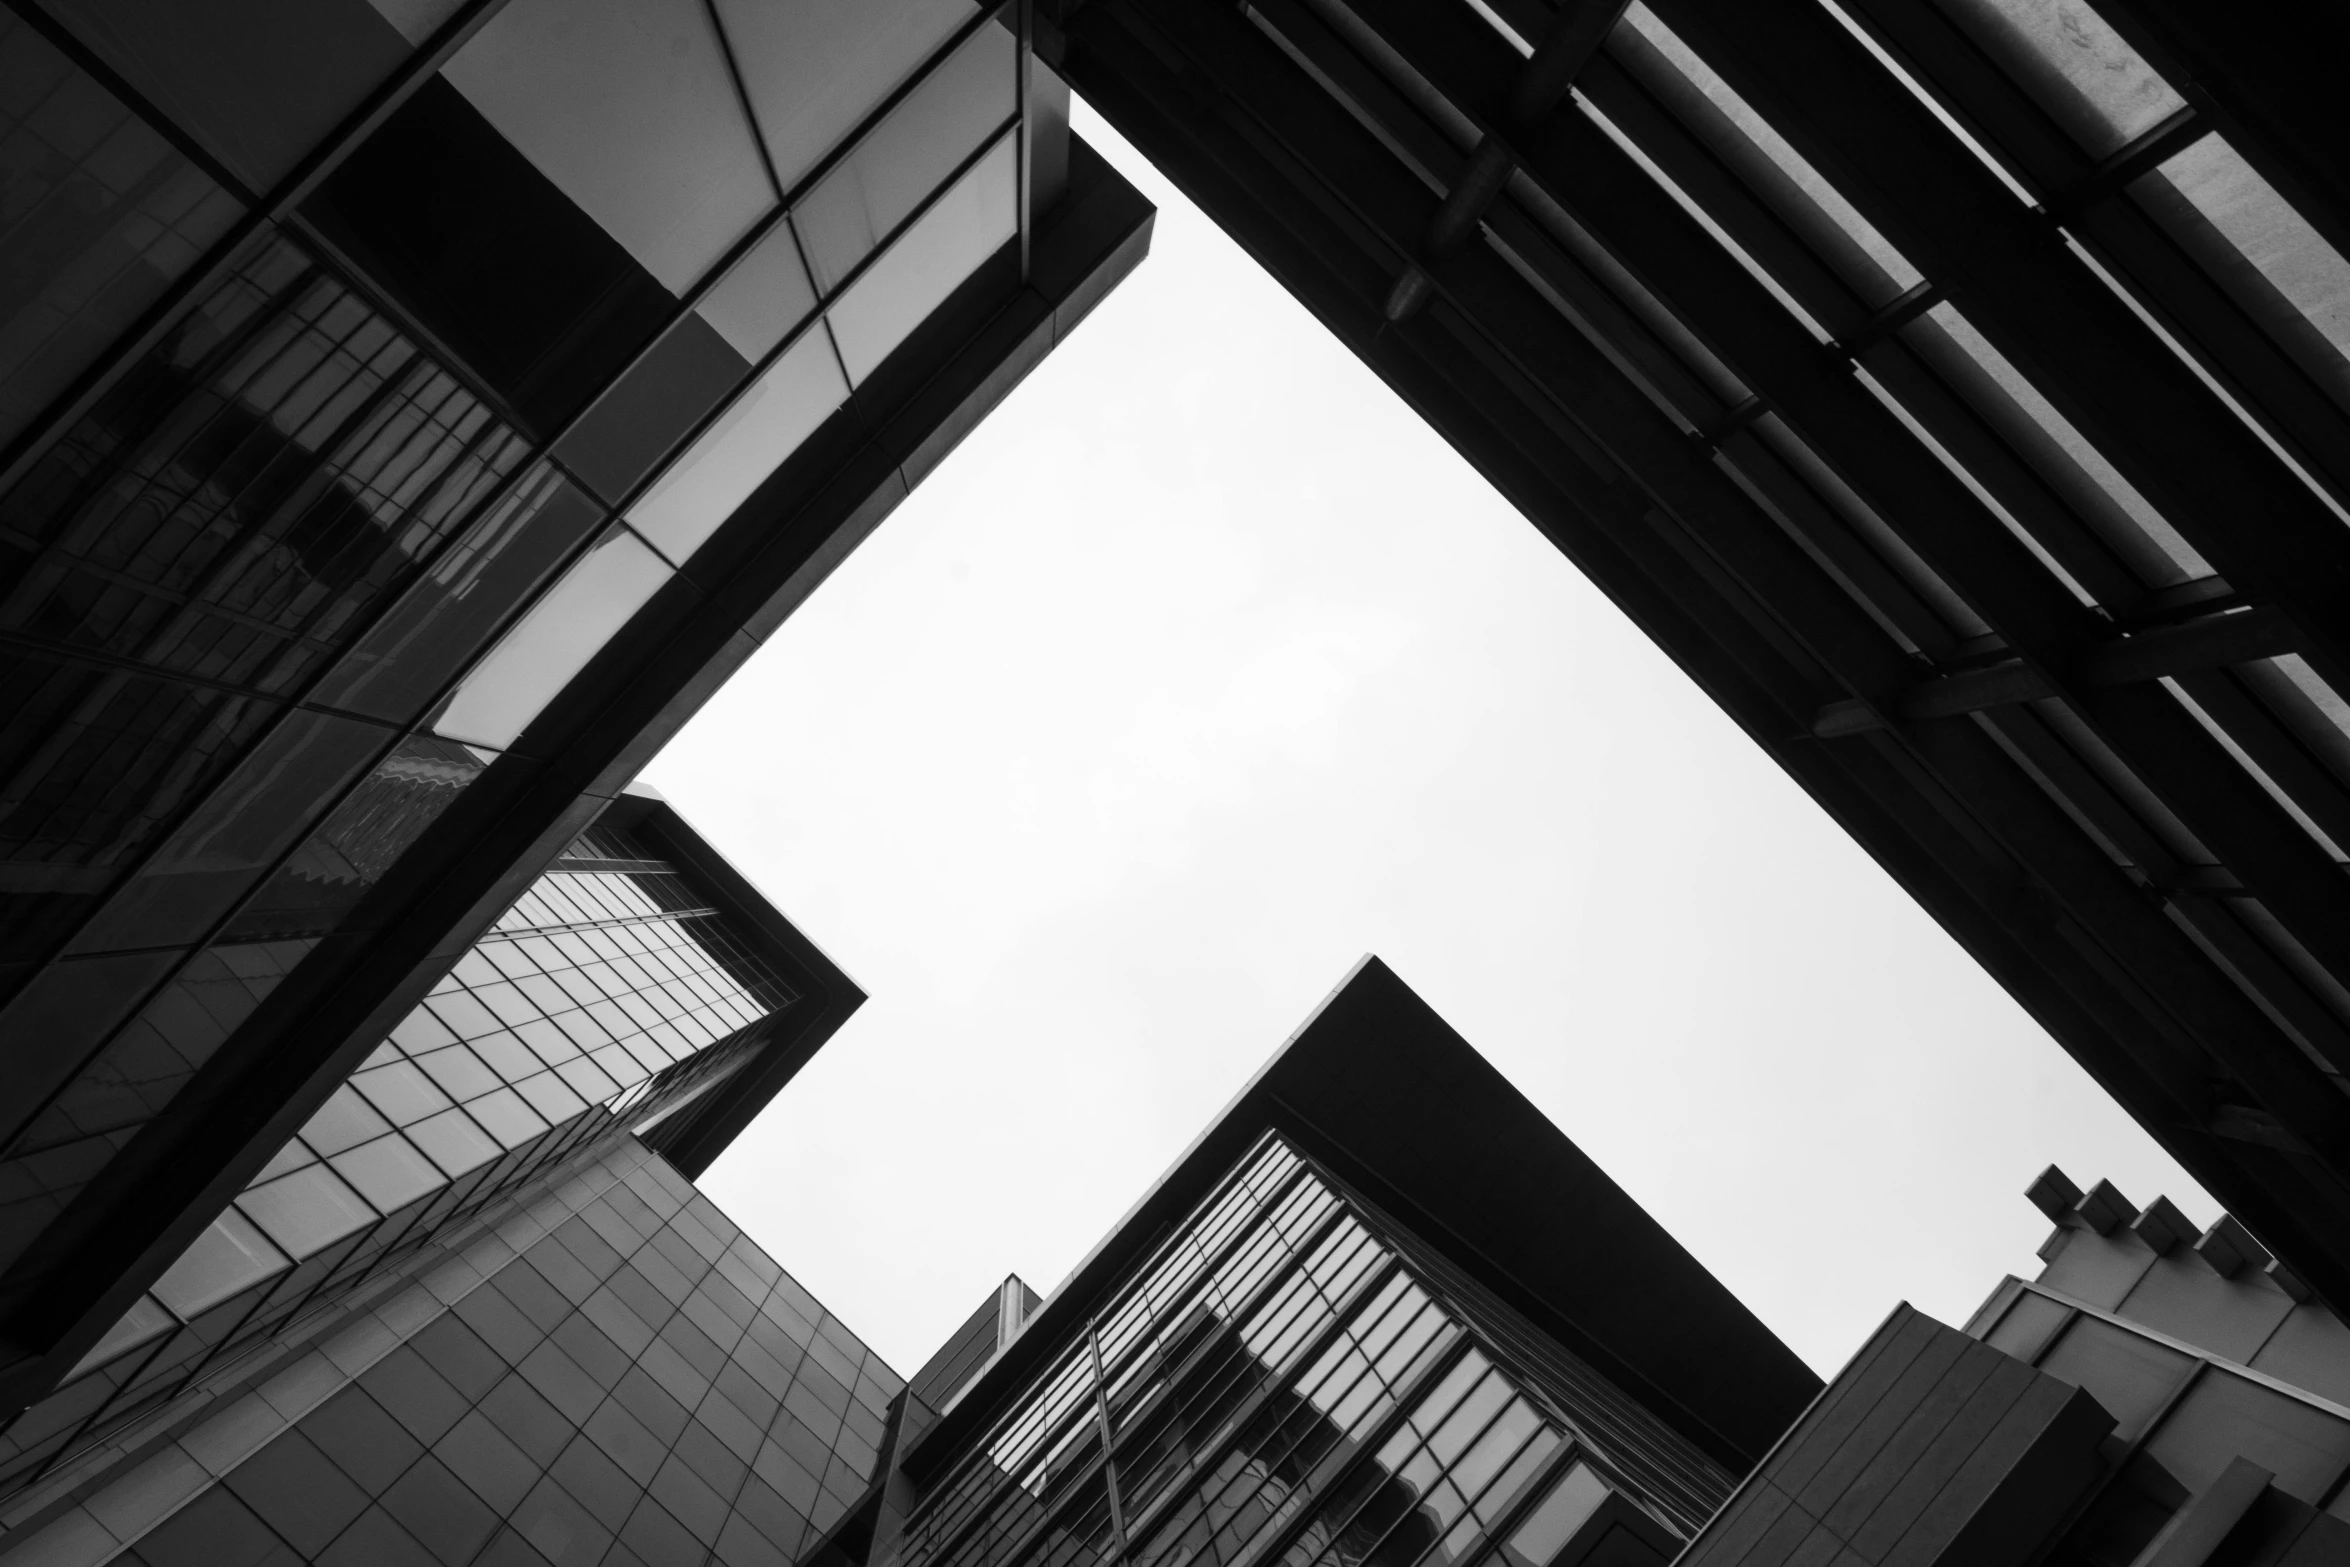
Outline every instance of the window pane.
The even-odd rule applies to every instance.
[[[1551,1491],[1516,1528],[1502,1546],[1499,1554],[1512,1567],[1545,1567],[1607,1498],[1609,1490],[1586,1465],[1577,1462],[1565,1473]]]
[[[717,0],[717,8],[779,179],[788,190],[976,12],[969,0],[801,0],[788,6],[768,0]]]
[[[297,1262],[374,1221],[379,1215],[327,1166],[317,1164],[265,1185],[249,1189],[237,1199],[237,1206]]]
[[[674,294],[683,294],[775,201],[707,9],[696,0],[515,0],[498,11],[444,70],[450,80],[515,147]]]
[[[393,732],[372,725],[297,711],[277,727],[112,900],[76,941],[73,950],[88,952],[197,940],[288,849],[324,806],[379,755]]]
[[[554,454],[609,502],[618,503],[691,428],[749,375],[751,364],[697,312],[687,312],[607,390],[556,446]]]
[[[311,694],[314,702],[403,723],[413,720],[493,634],[498,622],[529,596],[559,561],[602,520],[599,508],[552,467],[544,465],[525,477],[430,568]]]
[[[331,1156],[380,1136],[389,1129],[389,1124],[347,1083],[335,1092],[302,1129],[302,1139],[321,1156]]]
[[[9,290],[0,310],[0,444],[14,438],[224,233],[241,213],[241,206],[23,21],[0,11],[0,188],[5,188],[10,241]]]
[[[452,1180],[498,1156],[502,1149],[463,1110],[449,1109],[406,1128],[407,1134]]]
[[[789,224],[780,222],[699,301],[695,311],[748,362],[763,358],[815,307],[816,295],[800,256],[797,239]]]
[[[288,1266],[288,1261],[247,1217],[232,1207],[224,1211],[155,1284],[153,1294],[184,1321]]]
[[[2091,155],[2103,157],[2183,107],[2183,100],[2095,11],[2079,0],[1943,0],[1943,4]]]
[[[1006,136],[920,219],[833,307],[830,317],[851,384],[861,383],[954,289],[1016,232],[1016,136]]]
[[[847,396],[848,388],[823,329],[809,331],[767,369],[671,466],[630,509],[627,521],[675,562],[682,564]]]
[[[68,1375],[67,1381],[103,1364],[135,1346],[146,1343],[175,1325],[174,1318],[152,1297],[143,1295]]]
[[[494,747],[506,747],[673,573],[650,548],[625,530],[614,528],[591,548],[467,677],[432,724],[435,734]]]
[[[802,238],[819,291],[829,292],[1009,116],[1015,107],[1017,46],[1008,29],[990,25],[979,30],[920,84],[792,213]]]
[[[331,1159],[334,1168],[379,1210],[389,1214],[444,1184],[444,1176],[401,1135],[388,1135]]]

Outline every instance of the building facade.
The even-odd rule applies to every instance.
[[[1792,1355],[1387,970],[1371,959],[1329,1001],[1146,1197],[974,1376],[909,1401],[895,1491],[873,1550],[876,1567],[1368,1567],[1647,1567],[1674,1559],[1818,1387]]]
[[[1166,0],[1046,0],[1039,38],[1078,92],[1439,431],[1702,687],[2204,1185],[2338,1304],[2350,1290],[2350,590],[2350,130],[2318,66],[2350,48],[2340,7],[2149,0],[1266,0],[1240,9]]]
[[[0,1431],[0,1543],[56,1510],[59,1498],[200,1415],[226,1391],[264,1376],[387,1290],[444,1266],[469,1235],[588,1169],[635,1171],[634,1182],[682,1182],[670,1160],[697,1172],[863,1001],[862,994],[655,796],[638,791],[617,802],[515,903],[127,1309],[86,1357]],[[90,1100],[60,1137],[88,1135],[109,1101]],[[254,977],[227,974],[212,983],[247,986]],[[135,1103],[139,1082],[113,1085]],[[175,1064],[162,1037],[151,1050]]]
[[[8,185],[0,299],[0,1078],[0,1408],[22,1408],[82,1360],[730,671],[1143,253],[1149,207],[1066,129],[1066,90],[1034,58],[1023,7],[936,0],[778,7],[693,0],[334,0],[256,7],[238,0],[27,0],[0,13],[0,162]]]

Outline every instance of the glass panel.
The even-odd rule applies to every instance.
[[[328,933],[340,928],[362,899],[485,768],[484,755],[457,743],[414,734],[403,739],[339,805],[224,928],[226,937],[243,940]]]
[[[505,748],[673,574],[653,551],[624,529],[614,528],[598,541],[467,676],[432,725],[434,732],[448,738]]]
[[[515,0],[501,9],[445,68],[444,74],[510,142],[670,291],[681,296],[776,201],[707,9],[696,0]]]
[[[302,1129],[301,1139],[320,1155],[331,1156],[380,1136],[389,1130],[389,1124],[346,1083],[335,1092]]]
[[[605,393],[556,446],[554,454],[608,501],[618,503],[668,452],[670,448],[750,374],[751,363],[697,313],[687,312]]]
[[[396,1134],[385,1136],[331,1159],[332,1166],[370,1203],[382,1212],[391,1213],[446,1183],[443,1174],[403,1137]]]
[[[969,0],[801,0],[789,5],[767,0],[716,0],[716,7],[779,179],[788,190],[976,12]]]
[[[812,330],[784,353],[670,466],[627,513],[629,523],[681,565],[801,443],[843,403],[849,390],[824,330]]]
[[[154,1285],[153,1295],[184,1321],[289,1266],[289,1262],[246,1216],[233,1207],[225,1210]]]
[[[242,206],[25,23],[0,11],[0,221],[8,233],[8,290],[0,309],[0,445],[14,438],[220,238],[241,214]]]
[[[2350,265],[2220,136],[2212,133],[2161,164],[2158,173],[2218,232],[2338,355],[2350,355]],[[2257,296],[2243,299],[2255,316],[2274,317]]]
[[[2087,1315],[2076,1320],[2044,1358],[2040,1370],[2087,1390],[2117,1422],[2115,1437],[2125,1440],[2135,1437],[2183,1379],[2191,1365],[2190,1358],[2141,1335]]]
[[[299,1260],[373,1222],[379,1215],[326,1165],[311,1166],[264,1186],[249,1189],[237,1198],[237,1206],[292,1258]]]
[[[603,518],[600,509],[550,465],[540,465],[501,500],[431,567],[313,690],[308,700],[401,723],[413,721],[495,631],[498,625]]]
[[[779,223],[705,294],[694,309],[748,362],[760,360],[814,309],[816,296],[800,254],[796,236],[789,223]]]
[[[1607,1498],[1610,1491],[1587,1466],[1579,1462],[1572,1465],[1541,1501],[1500,1546],[1498,1556],[1512,1567],[1546,1567]]]
[[[461,1110],[449,1109],[406,1128],[407,1134],[452,1180],[498,1156],[501,1150],[498,1144]]]
[[[177,1324],[173,1317],[153,1297],[143,1295],[68,1375],[67,1381],[103,1364],[137,1345],[145,1344]]]
[[[818,288],[827,293],[838,287],[861,260],[921,205],[938,184],[1013,113],[1016,102],[1017,44],[1006,27],[984,26],[936,69],[795,208],[791,219],[801,235]]]
[[[368,724],[297,711],[275,729],[87,927],[70,950],[87,952],[172,944],[196,939],[260,878],[336,795],[372,761],[391,738],[391,732]]]
[[[926,212],[835,304],[829,315],[852,386],[859,383],[983,262],[1016,233],[1016,136],[1006,136]]]
[[[2092,156],[2104,157],[2183,107],[2184,101],[2093,9],[2077,0],[1941,0],[1944,5]]]

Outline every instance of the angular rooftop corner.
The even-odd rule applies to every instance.
[[[1268,1263],[1250,1281],[1258,1297],[1205,1277],[1244,1244],[1231,1226],[1196,1242],[1186,1237],[1259,1149],[1277,1146],[1300,1190],[1330,1191],[1337,1201],[1296,1224],[1290,1248],[1305,1254],[1333,1223],[1362,1223],[1402,1257],[1401,1270],[1511,1348],[1492,1351],[1562,1367],[1567,1399],[1630,1407],[1671,1436],[1658,1438],[1727,1483],[1748,1470],[1819,1390],[1819,1381],[1790,1350],[1381,961],[1367,957],[1068,1278],[1021,1322],[1018,1333],[909,1443],[900,1464],[914,1483],[936,1489],[964,1455],[1010,1439],[989,1436],[1098,1320],[1111,1401],[1133,1393],[1121,1356],[1148,1358],[1139,1344],[1191,1310],[1242,1321],[1264,1291],[1278,1291],[1290,1264]],[[1321,1315],[1333,1323],[1356,1297],[1333,1287]],[[1140,1312],[1159,1325],[1118,1334],[1113,1325]],[[1348,1287],[1367,1294],[1380,1275],[1357,1269]],[[1210,1434],[1194,1429],[1188,1445],[1210,1449]],[[1140,1412],[1112,1407],[1120,1429]],[[1325,1326],[1297,1340],[1318,1349]],[[1182,1357],[1162,1343],[1170,1367]]]

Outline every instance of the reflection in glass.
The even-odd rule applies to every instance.
[[[685,313],[598,399],[556,445],[554,454],[608,502],[619,503],[683,435],[748,377],[752,365],[695,310]]]
[[[776,201],[709,15],[699,0],[516,0],[499,9],[445,68],[444,74],[517,149],[673,293],[682,295]]]
[[[299,1261],[372,1222],[379,1215],[324,1164],[315,1164],[278,1180],[246,1191],[237,1200],[237,1206],[292,1258]]]
[[[0,216],[8,230],[9,288],[0,309],[0,444],[14,438],[230,227],[242,211],[238,203],[22,20],[0,11]]]
[[[716,7],[779,179],[787,191],[977,11],[969,0],[799,0],[789,5],[767,0],[716,0]]]
[[[381,750],[390,733],[370,724],[297,710],[274,730],[86,928],[73,949],[88,952],[196,941],[291,846],[296,837]]]
[[[432,725],[435,734],[500,749],[510,743],[672,574],[656,554],[624,529],[614,528],[598,541],[467,676]]]
[[[1512,1567],[1546,1567],[1610,1493],[1604,1483],[1585,1465],[1577,1462],[1502,1544],[1498,1556]]]
[[[791,218],[802,238],[818,288],[829,293],[1013,112],[1016,102],[1017,46],[1008,29],[989,25],[980,29],[943,62],[796,207]]]
[[[851,384],[861,383],[953,290],[1017,231],[1016,136],[1007,135],[960,179],[835,304],[829,316]]]
[[[843,403],[849,390],[823,329],[811,330],[781,356],[661,475],[628,512],[627,521],[673,561],[681,565],[792,452]]]
[[[814,307],[817,300],[790,224],[780,222],[699,300],[694,310],[748,362],[757,362],[786,337]]]
[[[2182,108],[2185,101],[2083,0],[1943,0],[1946,7],[2092,156],[2104,157]]]
[[[472,748],[414,733],[404,738],[305,840],[224,929],[225,937],[242,940],[332,932],[485,767]]]

